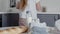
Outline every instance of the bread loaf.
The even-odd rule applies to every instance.
[[[19,27],[13,27],[8,29],[2,30],[0,30],[0,34],[20,34],[26,31],[27,29],[27,27],[23,26]]]

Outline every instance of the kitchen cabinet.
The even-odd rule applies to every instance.
[[[58,19],[60,19],[60,14],[58,14]]]
[[[18,26],[19,20],[19,14],[17,13],[8,13],[6,14],[2,14],[2,27],[7,27],[14,26]]]
[[[41,24],[42,22],[46,22],[47,26],[52,27],[56,26],[55,25],[55,21],[58,20],[58,14],[37,14],[37,16],[40,20]]]
[[[0,13],[0,27],[2,27],[2,15]]]
[[[7,19],[7,15],[3,14],[2,15],[2,27],[4,27],[8,26]]]

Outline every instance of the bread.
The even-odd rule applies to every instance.
[[[27,27],[23,26],[19,27],[14,27],[4,30],[0,30],[0,34],[20,34],[26,31],[27,29]]]

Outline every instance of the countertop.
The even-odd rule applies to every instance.
[[[60,14],[60,12],[37,12],[37,14]],[[19,13],[21,12],[15,11],[16,12],[13,11],[11,12],[0,12],[0,14],[12,13]]]
[[[0,12],[0,14],[4,14],[11,13],[20,13],[18,12]]]
[[[36,12],[39,14],[60,14],[60,12]]]

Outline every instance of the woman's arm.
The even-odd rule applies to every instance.
[[[19,26],[26,26],[27,25],[26,22],[26,18],[19,18]]]
[[[41,9],[40,1],[36,3],[36,7],[37,11],[40,11]]]

